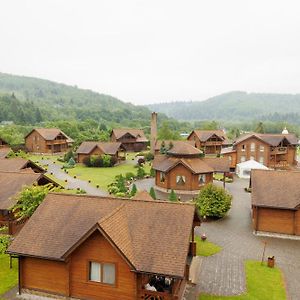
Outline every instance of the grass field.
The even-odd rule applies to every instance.
[[[18,281],[18,274],[17,269],[18,271],[17,264],[17,260],[13,258],[13,269],[9,269],[9,256],[5,254],[0,254],[0,298],[1,300],[1,296],[16,285]]]
[[[199,236],[195,236],[196,246],[196,254],[199,256],[210,256],[215,254],[221,251],[222,248],[219,246],[213,243],[206,240],[207,241],[202,241],[200,237]]]
[[[199,296],[199,300],[286,300],[286,294],[282,274],[279,268],[268,268],[265,264],[261,265],[261,263],[256,261],[246,261],[245,266],[246,275],[247,291],[245,294],[238,296],[223,296],[201,295]]]

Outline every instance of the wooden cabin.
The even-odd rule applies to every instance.
[[[236,164],[249,160],[255,160],[260,163],[265,165],[267,167],[277,169],[288,169],[297,164],[296,155],[298,140],[294,134],[267,134],[249,133],[240,137],[235,141],[232,148],[223,149],[222,155],[230,160],[232,169],[236,167]]]
[[[36,129],[33,129],[30,133],[25,136],[25,146],[28,152],[37,153],[52,154],[59,153],[63,153],[68,151],[72,145],[74,141],[63,132],[59,129],[55,128],[40,128]]]
[[[41,185],[45,185],[51,183],[55,186],[59,185],[44,175],[40,173],[28,172],[24,171],[20,172],[10,172],[0,171],[0,227],[4,226],[8,226],[8,233],[12,235],[16,234],[21,228],[26,220],[18,221],[16,220],[12,211],[12,207],[16,204],[15,196],[21,191],[24,186],[31,186],[34,184]]]
[[[143,130],[139,129],[123,129],[117,128],[119,129],[113,129],[110,136],[110,141],[113,142],[120,142],[122,145],[123,149],[124,149],[129,152],[137,152],[141,151],[146,150],[149,142],[144,133]]]
[[[171,147],[169,146],[173,147],[176,144],[180,144],[187,143],[195,147],[195,143],[192,139],[191,141],[187,140],[158,140],[155,142],[154,153],[155,155],[160,154],[164,154],[160,152],[164,152],[162,151],[167,150]]]
[[[227,147],[231,144],[223,130],[193,130],[187,138],[189,141],[193,141],[195,143],[195,147],[202,150],[205,154],[212,154],[216,155],[221,153],[222,148]]]
[[[291,171],[265,170],[252,170],[251,175],[251,185],[252,191],[251,195],[252,201],[252,212],[253,228],[256,233],[274,233],[292,235],[300,235],[300,183],[300,172]]]
[[[143,299],[177,300],[182,298],[189,272],[189,266],[196,252],[196,245],[194,241],[194,228],[201,224],[194,205],[161,201],[130,200],[126,199],[81,195],[54,194],[50,192],[8,248],[8,253],[18,257],[19,263],[19,293],[33,293],[37,295],[50,296],[57,295],[68,298],[110,300],[120,299],[124,300]]]
[[[155,171],[155,189],[162,192],[168,193],[174,190],[177,194],[182,195],[186,194],[193,195],[198,194],[200,189],[207,184],[213,182],[213,173],[216,172],[223,172],[221,173],[229,172],[229,161],[225,158],[205,158],[201,157],[202,151],[194,147],[188,143],[179,143],[173,145],[172,149],[168,149],[165,155],[156,155],[152,166]]]
[[[8,172],[12,172],[29,171],[36,173],[40,173],[44,174],[46,172],[43,168],[32,161],[31,160],[15,157],[17,158],[8,158],[10,159],[4,158],[0,158],[0,171]]]
[[[85,141],[80,145],[76,152],[77,158],[77,162],[82,163],[84,159],[93,155],[101,156],[102,154],[110,155],[116,162],[122,160],[120,159],[125,159],[125,155],[120,156],[120,154],[123,150],[123,149],[120,142],[105,142],[89,141]]]
[[[7,143],[3,138],[1,138],[0,136],[0,148],[5,147],[9,147],[8,141]]]

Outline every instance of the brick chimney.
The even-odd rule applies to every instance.
[[[154,154],[155,154],[155,146],[157,139],[157,114],[156,112],[152,112],[151,119],[151,136],[150,145],[151,153]]]

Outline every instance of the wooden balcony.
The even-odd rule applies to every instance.
[[[46,141],[46,145],[63,145],[67,143],[65,139],[60,139],[58,140]]]
[[[146,290],[142,290],[140,294],[139,299],[152,300],[172,300],[174,299],[172,295],[170,293],[164,292],[150,291]]]
[[[222,141],[207,141],[203,144],[206,146],[222,146]]]
[[[275,155],[286,154],[287,152],[287,147],[277,147],[272,149],[271,148],[270,155]]]

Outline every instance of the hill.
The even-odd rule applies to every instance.
[[[168,116],[179,120],[192,121],[207,120],[230,121],[238,121],[240,122],[257,120],[268,121],[286,121],[293,123],[300,124],[300,94],[279,94],[257,93],[249,93],[237,91],[233,92],[227,93],[202,101],[188,102],[178,102],[155,104],[148,105],[149,108],[158,112],[164,113]]]
[[[140,106],[136,106],[130,103],[125,103],[114,97],[75,87],[46,80],[28,77],[12,75],[0,73],[0,92],[3,96],[0,102],[0,111],[7,112],[0,114],[0,121],[6,120],[21,124],[33,124],[37,122],[64,120],[84,120],[89,119],[113,126],[142,127],[149,126],[150,112],[148,108]],[[24,112],[26,116],[23,119],[16,111]],[[36,113],[36,117],[31,116]],[[31,111],[31,115],[27,113]]]

